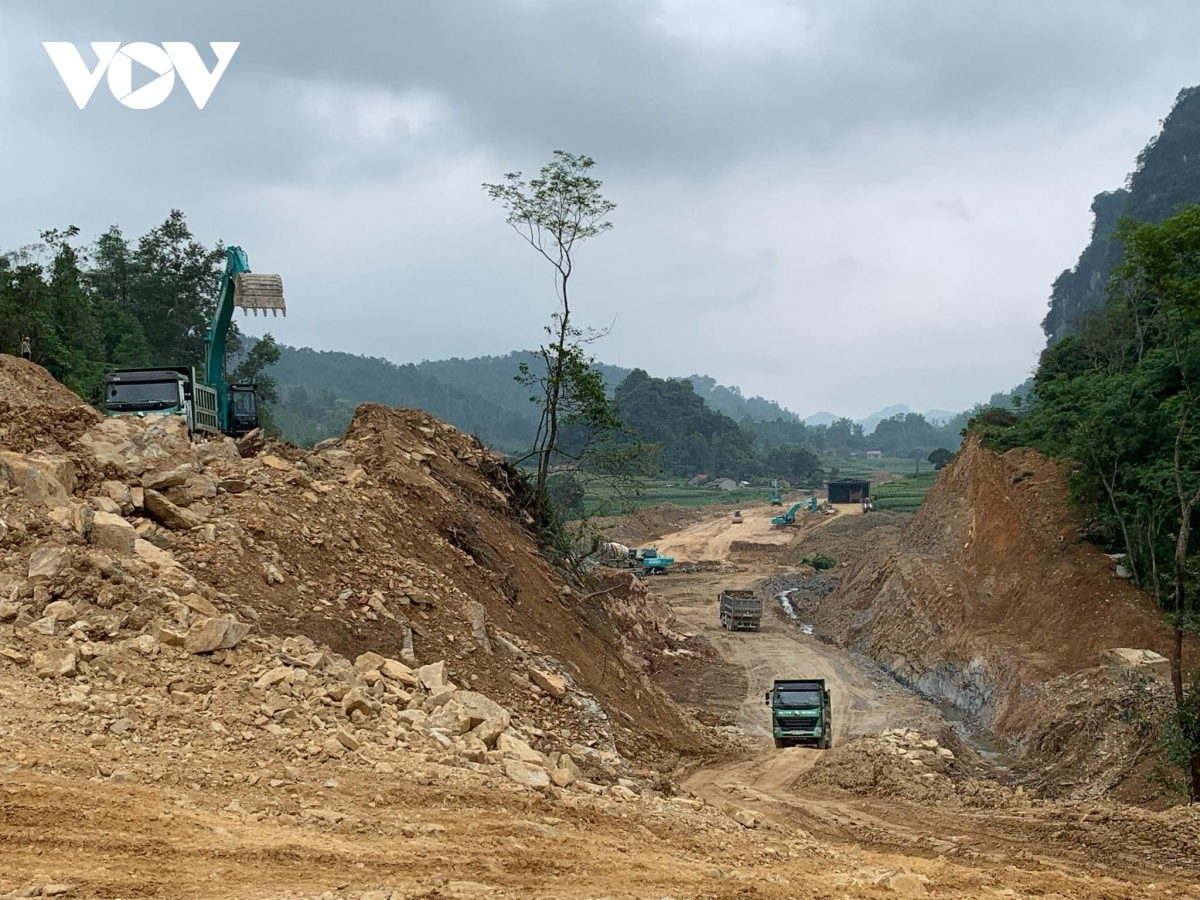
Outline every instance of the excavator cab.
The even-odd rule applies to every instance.
[[[227,433],[234,437],[239,437],[248,433],[259,426],[259,418],[257,402],[256,386],[252,384],[233,384],[229,386],[228,405],[229,417]]]

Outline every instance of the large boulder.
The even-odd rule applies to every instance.
[[[189,510],[181,508],[166,498],[163,494],[151,489],[146,489],[144,499],[146,512],[154,519],[167,528],[174,530],[189,530],[203,524],[202,518]]]
[[[509,711],[484,695],[473,691],[459,691],[454,694],[454,698],[465,715],[469,716],[471,728],[475,728],[486,721],[502,722],[501,732],[508,728],[510,721]]]
[[[1157,678],[1165,680],[1170,679],[1171,661],[1153,650],[1126,648],[1112,648],[1104,651],[1101,655],[1102,664],[1118,670],[1145,673]]]
[[[502,752],[505,759],[514,759],[540,766],[545,762],[542,755],[532,748],[528,743],[521,739],[506,733],[500,735],[496,743],[496,749]]]
[[[431,693],[435,693],[444,688],[448,685],[445,661],[439,661],[419,668],[416,674],[422,685]]]
[[[196,445],[196,455],[201,462],[206,465],[211,465],[215,463],[240,463],[241,457],[235,441],[227,436],[203,442]]]
[[[35,673],[40,678],[54,678],[75,674],[77,662],[77,655],[75,650],[70,648],[40,651],[33,654],[32,661]]]
[[[531,667],[529,671],[529,676],[532,682],[555,699],[563,699],[567,691],[567,682],[561,677],[540,669]]]
[[[456,700],[450,700],[430,716],[427,727],[431,730],[435,729],[443,731],[449,735],[456,736],[467,733],[471,727],[471,721]]]
[[[505,772],[508,778],[517,783],[535,789],[542,789],[548,787],[551,782],[549,774],[542,768],[514,759],[505,759],[503,763]]]
[[[19,488],[29,503],[53,508],[66,506],[75,487],[75,477],[74,464],[68,458],[39,453],[21,454],[0,451],[0,485]]]
[[[38,585],[51,581],[60,575],[71,565],[72,555],[69,548],[57,546],[49,546],[35,549],[30,557],[28,569],[28,582],[32,585]]]
[[[134,527],[121,516],[101,511],[95,513],[89,535],[89,542],[99,548],[121,557],[130,557],[134,555],[137,536]]]
[[[182,465],[156,472],[144,474],[141,479],[142,486],[146,489],[163,492],[170,488],[185,484],[189,478],[195,474],[196,470],[192,464],[186,463]]]
[[[123,482],[108,480],[101,483],[101,491],[119,507],[120,512],[127,514],[132,512],[135,508],[133,494],[131,488]]]
[[[181,568],[170,552],[155,546],[148,541],[138,538],[135,542],[134,553],[138,559],[157,567],[165,571]]]
[[[217,617],[204,619],[194,624],[189,630],[185,639],[184,648],[190,653],[196,654],[211,652],[222,649],[229,649],[237,645],[249,633],[249,625],[229,619]]]
[[[173,415],[138,418],[125,416],[107,417],[79,438],[78,443],[89,450],[102,465],[107,464],[126,469],[134,475],[140,475],[147,470],[165,471],[179,466],[194,459],[194,451],[186,423],[182,416]]]
[[[95,509],[89,504],[69,498],[66,504],[51,508],[46,516],[53,522],[64,528],[74,531],[81,536],[87,538],[90,533],[94,521]]]
[[[409,687],[416,687],[419,683],[417,673],[404,664],[392,659],[385,659],[376,668],[387,679],[403,684]]]

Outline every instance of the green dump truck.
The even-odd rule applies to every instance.
[[[806,745],[821,749],[829,749],[832,745],[832,726],[830,694],[823,679],[789,679],[785,680],[775,680],[771,691],[767,692],[765,700],[771,711],[771,722],[775,748],[781,748],[796,745]]]
[[[719,616],[721,628],[729,630],[761,630],[763,603],[752,590],[736,590],[726,589],[719,594]]]

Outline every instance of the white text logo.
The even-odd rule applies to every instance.
[[[238,47],[240,42],[211,42],[210,46],[217,57],[217,63],[211,73],[192,44],[184,42],[164,42],[160,45],[138,42],[122,45],[118,42],[92,42],[91,46],[99,60],[94,70],[90,70],[75,45],[68,42],[43,42],[45,48],[79,108],[85,107],[106,71],[110,90],[123,105],[135,109],[150,109],[162,103],[172,91],[177,72],[199,109],[203,109]],[[137,89],[133,88],[133,63],[145,67],[157,76]]]

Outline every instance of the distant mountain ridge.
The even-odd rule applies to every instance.
[[[515,351],[505,355],[399,364],[387,360],[334,351],[321,351],[281,346],[280,360],[268,372],[280,384],[282,400],[277,409],[277,423],[285,437],[303,444],[342,430],[357,403],[365,402],[420,408],[507,451],[525,449],[537,427],[538,410],[530,400],[531,391],[514,380],[522,362],[535,367],[540,358],[532,351]],[[745,397],[737,386],[723,386],[710,377],[696,374],[687,378],[709,407],[739,422],[745,419],[799,422],[799,416],[775,402],[761,397]],[[610,392],[634,370],[596,363]]]
[[[880,422],[898,415],[905,415],[915,412],[907,404],[894,404],[877,411],[862,419],[852,420],[863,427],[864,434],[872,434]],[[931,423],[946,423],[960,415],[961,411],[953,411],[941,409],[931,409],[921,414]],[[843,417],[821,410],[803,419],[803,424],[811,426],[829,425]]]
[[[358,403],[368,402],[422,409],[462,430],[476,434],[500,451],[511,452],[526,450],[537,428],[539,409],[529,400],[531,391],[513,379],[522,362],[535,367],[541,358],[531,351],[515,351],[504,355],[403,363],[340,352],[281,346],[280,360],[268,372],[279,383],[281,399],[275,410],[276,423],[284,437],[297,443],[311,443],[343,431]],[[775,401],[758,396],[745,397],[739,387],[721,385],[711,376],[696,374],[674,381],[688,380],[705,405],[737,422],[774,423],[775,432],[790,433],[801,426],[829,425],[842,417],[823,411],[805,419]],[[882,420],[913,411],[905,404],[895,404],[858,421],[869,435]],[[597,363],[610,393],[635,370]],[[949,422],[960,414],[932,409],[924,415],[931,422]]]

